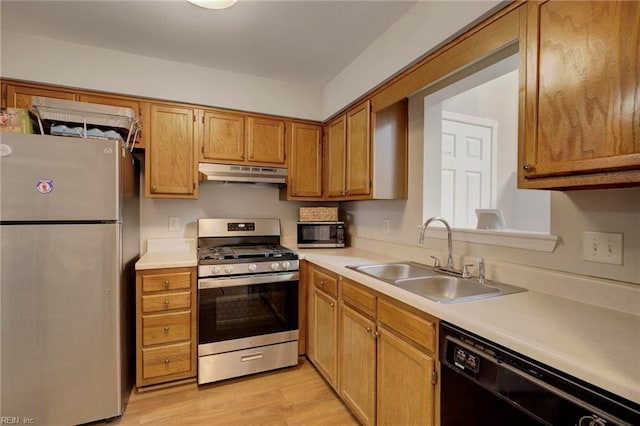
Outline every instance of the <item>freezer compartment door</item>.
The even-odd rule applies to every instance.
[[[0,226],[1,244],[1,279],[0,283],[1,313],[1,362],[0,367],[2,416],[32,418],[37,425],[80,424],[121,415],[121,343],[119,339],[120,321],[120,265],[119,242],[120,224],[96,224],[91,225],[4,225]]]
[[[2,200],[0,221],[44,221],[49,220],[66,221],[119,220],[119,165],[123,152],[120,143],[115,141],[80,139],[65,137],[3,133],[0,137],[0,196]]]

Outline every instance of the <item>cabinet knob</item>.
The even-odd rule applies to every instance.
[[[171,327],[165,326],[164,328],[164,332],[167,333],[169,332],[170,328]]]
[[[529,164],[524,164],[523,166],[523,170],[526,172],[528,172],[532,171],[533,167]]]
[[[164,280],[164,285],[165,289],[169,288],[170,282],[169,280]]]
[[[167,305],[167,307],[170,303],[170,301],[166,299],[164,301],[164,305]]]
[[[323,288],[325,284],[325,283],[322,279],[320,282],[320,284]]]
[[[154,192],[156,191],[156,186],[151,186],[151,191]]]
[[[170,363],[170,360],[167,358],[165,358],[164,363],[165,365]]]
[[[371,328],[367,326],[368,327],[365,327],[367,333],[371,333]]]
[[[332,308],[334,307],[334,303],[332,301],[330,304],[331,309]]]

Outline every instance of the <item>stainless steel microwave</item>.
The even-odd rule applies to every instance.
[[[316,222],[297,222],[297,246],[300,248],[340,248],[345,247],[345,225],[343,221],[321,221]]]

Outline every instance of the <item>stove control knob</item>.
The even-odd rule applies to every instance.
[[[289,269],[290,265],[290,262],[286,261],[285,261],[281,263],[282,269]]]
[[[275,271],[279,269],[279,264],[276,262],[272,263],[271,262],[270,268]]]
[[[228,265],[224,267],[224,271],[227,273],[229,273],[233,272],[234,269],[232,265]]]
[[[213,268],[212,266],[211,273],[214,274],[219,274],[220,272],[220,268],[218,266],[214,266]]]
[[[255,272],[257,269],[257,265],[254,263],[252,263],[248,265],[248,270],[251,272]]]

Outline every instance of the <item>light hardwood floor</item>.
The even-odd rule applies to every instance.
[[[118,426],[133,425],[355,425],[359,424],[306,358],[301,357],[298,366],[202,386],[191,384],[161,390],[138,393],[133,391],[123,417],[109,424]]]

